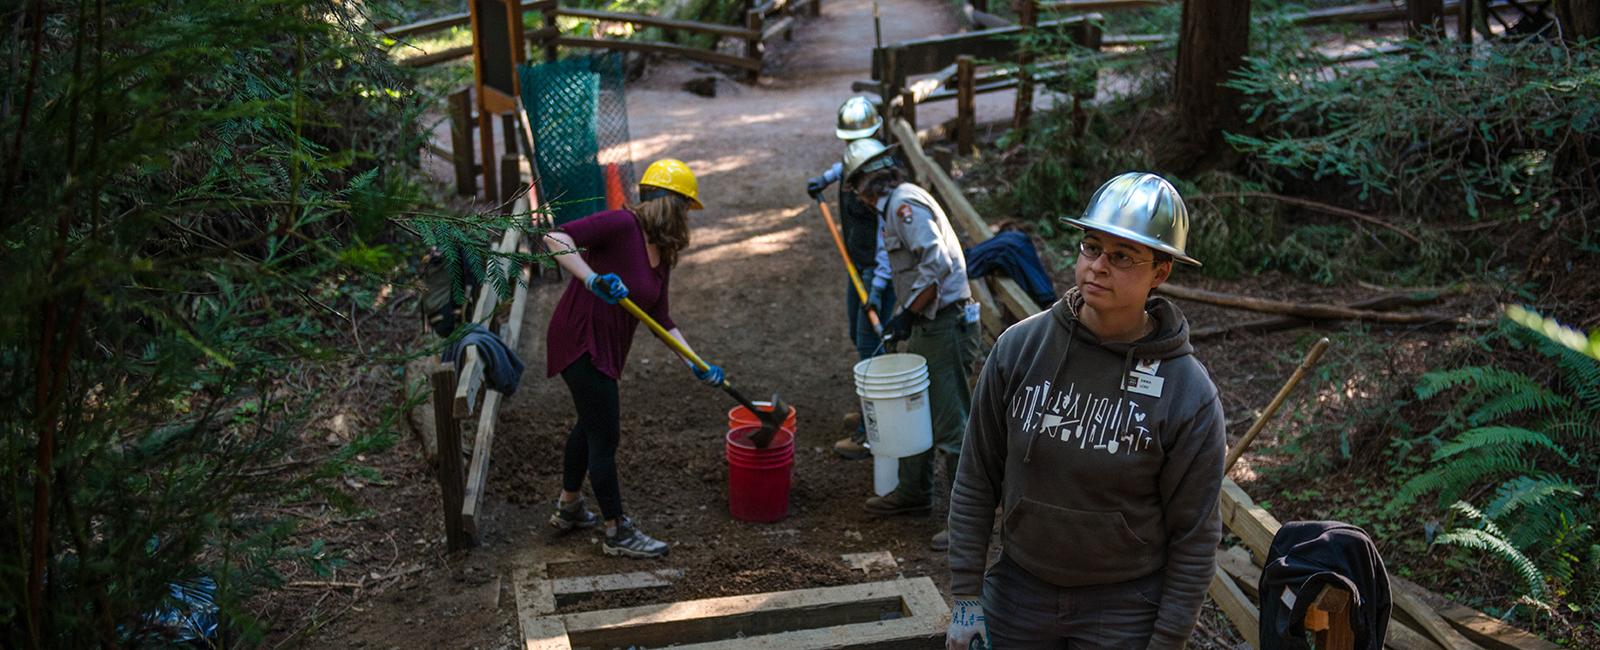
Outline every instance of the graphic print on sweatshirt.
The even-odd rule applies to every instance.
[[[1064,390],[1047,380],[1039,384],[1026,386],[1013,394],[1007,414],[1024,436],[1031,437],[1037,433],[1061,443],[1075,444],[1079,450],[1132,454],[1147,450],[1156,442],[1147,420],[1148,414],[1140,404],[1119,394],[1104,396],[1078,390],[1076,383],[1070,383]]]

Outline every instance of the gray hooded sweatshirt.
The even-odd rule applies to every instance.
[[[1154,333],[1135,343],[1103,342],[1077,319],[1082,298],[1075,288],[1051,308],[1009,327],[996,342],[977,384],[950,503],[949,520],[951,593],[980,594],[996,504],[1003,505],[1002,553],[1035,577],[1061,587],[1113,584],[1161,573],[1165,580],[1151,648],[1179,648],[1187,641],[1213,574],[1221,527],[1217,509],[1225,448],[1225,420],[1216,389],[1205,368],[1192,356],[1186,319],[1171,301],[1152,297],[1145,307],[1155,320]]]

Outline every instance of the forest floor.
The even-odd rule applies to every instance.
[[[668,558],[647,562],[602,557],[596,532],[554,537],[545,524],[560,486],[562,446],[576,414],[563,382],[545,378],[544,331],[565,282],[549,271],[533,285],[518,353],[527,365],[519,390],[501,405],[488,483],[481,545],[465,554],[445,554],[438,487],[415,439],[406,434],[393,451],[367,458],[385,480],[352,484],[350,494],[371,515],[323,522],[311,528],[344,563],[327,576],[290,575],[299,586],[262,599],[259,610],[268,621],[267,645],[368,648],[520,648],[511,574],[517,565],[538,554],[592,558],[561,565],[563,575],[589,575],[670,568],[684,571],[673,586],[646,594],[587,600],[566,606],[569,611],[920,576],[948,589],[945,557],[928,549],[928,539],[943,527],[943,499],[930,517],[881,519],[868,516],[859,505],[871,492],[871,462],[841,460],[828,450],[841,433],[840,417],[857,407],[850,374],[855,355],[843,322],[845,281],[832,241],[803,189],[806,180],[836,160],[841,149],[832,132],[834,112],[853,80],[866,78],[873,35],[869,0],[829,0],[820,18],[799,21],[792,42],[778,44],[760,84],[749,86],[721,78],[715,99],[684,92],[682,82],[716,72],[682,63],[660,62],[627,88],[633,157],[639,166],[660,157],[679,157],[697,172],[706,210],[692,214],[692,242],[672,276],[672,314],[694,348],[753,396],[777,392],[799,412],[790,517],[775,524],[744,524],[729,517],[723,440],[730,401],[722,392],[699,385],[672,353],[640,329],[621,381],[622,439],[618,460],[625,506],[643,530],[673,544]],[[1307,428],[1330,426],[1311,417],[1321,406],[1397,389],[1393,382],[1460,336],[1438,328],[1375,331],[1339,329],[1323,375],[1298,391],[1257,447],[1265,450]],[[1299,330],[1209,341],[1196,347],[1224,395],[1231,439],[1244,432],[1318,334]],[[882,0],[884,42],[958,31],[950,4],[931,0]],[[1312,289],[1273,275],[1225,282],[1178,274],[1174,282],[1270,298],[1339,303],[1368,288]],[[403,384],[392,371],[349,387],[340,399],[368,416],[395,400]],[[372,336],[395,351],[426,345],[407,309],[398,311]],[[1210,605],[1191,648],[1235,648],[1240,638]],[[845,568],[838,555],[888,550],[897,568],[865,573]],[[1194,328],[1238,320],[1238,312],[1183,303]],[[1337,514],[1282,497],[1276,484],[1270,501],[1290,509],[1277,515],[1283,520]],[[1251,454],[1233,476],[1247,487],[1276,456]],[[1010,93],[983,96],[979,118],[1009,115]],[[1329,475],[1319,489],[1359,493],[1355,476]],[[918,108],[926,125],[949,118],[953,104]],[[1071,275],[1046,251],[1060,289],[1071,285]],[[1465,297],[1445,310],[1484,313]],[[1387,359],[1385,368],[1366,365],[1373,358]]]

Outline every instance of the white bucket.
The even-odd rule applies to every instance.
[[[924,452],[932,447],[931,414],[928,404],[928,378],[925,358],[914,354],[889,354],[861,361],[854,368],[857,392],[861,400],[863,421],[874,458],[874,491],[880,496],[891,492],[898,483],[898,459]]]

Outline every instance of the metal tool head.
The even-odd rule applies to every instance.
[[[755,410],[754,412],[761,424],[760,430],[750,435],[749,439],[756,448],[766,448],[789,416],[792,410],[781,398],[778,394],[774,393],[771,399],[772,410]]]

